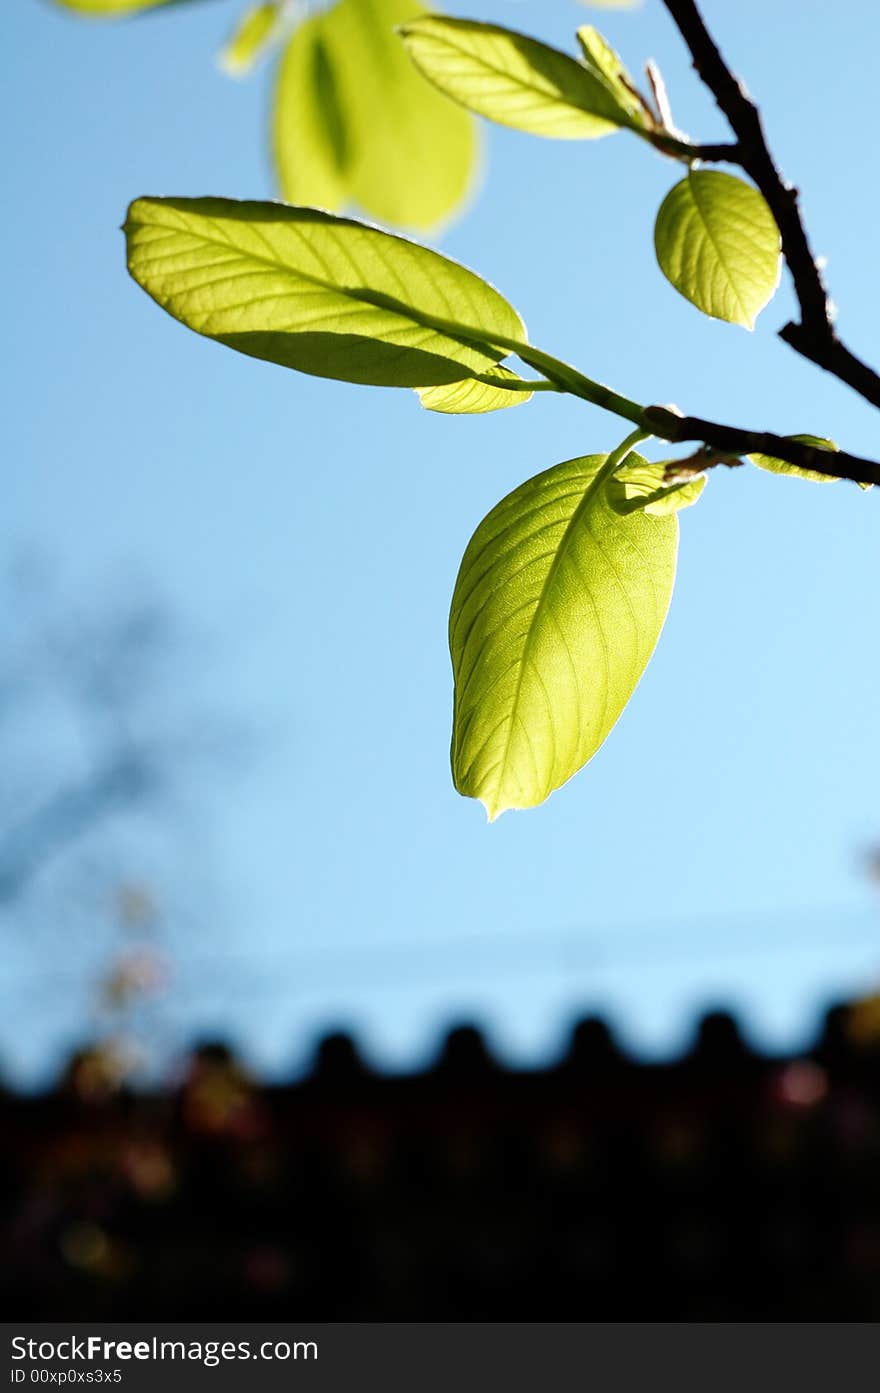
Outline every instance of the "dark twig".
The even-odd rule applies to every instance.
[[[722,143],[706,143],[692,145],[693,157],[705,162],[720,162],[739,163],[740,155],[740,148],[738,143]]]
[[[785,182],[770,153],[757,108],[722,57],[693,0],[663,0],[691,54],[695,70],[714,97],[737,139],[737,162],[754,181],[772,211],[780,233],[783,252],[790,271],[800,310],[800,323],[790,322],[779,332],[783,340],[803,356],[834,375],[875,406],[880,407],[880,376],[851,352],[837,336],[827,292],[800,215],[797,190]]]
[[[825,450],[770,432],[752,431],[708,421],[698,417],[681,415],[665,407],[652,405],[643,412],[643,421],[646,427],[665,440],[674,443],[699,441],[721,454],[736,457],[755,454],[764,454],[810,471],[866,484],[880,484],[880,464],[845,452]]]
[[[658,130],[648,134],[648,138],[657,150],[674,158],[684,158],[688,160],[698,160],[709,163],[723,162],[741,164],[739,144],[729,142],[696,144]]]

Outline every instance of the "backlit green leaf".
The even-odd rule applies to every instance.
[[[597,751],[626,705],[654,649],[667,612],[675,574],[678,528],[676,516],[651,517],[642,508],[623,517],[610,506],[603,471],[606,455],[569,460],[533,478],[506,497],[480,524],[466,550],[456,583],[450,618],[450,647],[455,680],[452,762],[455,786],[462,794],[482,800],[491,820],[507,809],[534,807],[565,782]]]
[[[465,111],[445,99],[413,69],[395,31],[398,24],[424,12],[417,0],[339,0],[332,8],[315,14],[296,29],[287,44],[277,73],[272,120],[272,140],[280,189],[289,202],[318,204],[334,210],[355,204],[387,224],[422,229],[432,227],[451,214],[466,195],[475,170],[477,149],[475,125]]]
[[[221,50],[218,61],[223,69],[232,76],[240,76],[249,72],[269,46],[277,30],[279,11],[275,3],[259,3],[248,9],[240,19],[231,37]]]
[[[836,476],[808,470],[765,454],[753,454],[747,457],[761,469],[774,473],[807,479],[813,482],[838,482]],[[808,434],[799,434],[789,438],[804,444],[812,446],[818,450],[835,452],[839,450],[839,446],[831,440]]]
[[[131,205],[125,226],[130,274],[165,310],[192,329],[247,354],[320,376],[376,385],[419,387],[442,385],[483,372],[505,357],[505,350],[492,347],[493,336],[524,342],[527,332],[518,314],[494,288],[455,262],[414,243],[371,226],[315,210],[277,204],[216,199],[145,199]]]
[[[615,472],[608,484],[608,497],[612,507],[622,515],[642,509],[652,516],[664,516],[693,505],[699,498],[707,482],[705,473],[670,479],[666,477],[667,466],[675,461],[641,462],[624,466]]]
[[[588,139],[604,136],[631,119],[617,99],[614,88],[597,72],[562,52],[503,27],[466,20],[431,16],[405,23],[399,30],[413,62],[441,91],[473,111],[500,124],[537,135],[560,139]]]
[[[507,368],[499,366],[482,375],[484,380],[466,379],[446,385],[418,389],[418,394],[424,407],[435,412],[446,414],[480,414],[522,404],[530,400],[533,393],[526,390],[511,390],[507,384],[524,382],[521,378]]]
[[[761,193],[743,181],[722,171],[693,170],[664,198],[655,224],[655,248],[660,267],[673,286],[707,315],[753,329],[755,318],[772,296],[778,283],[780,264],[780,236],[772,215]]]
[[[577,37],[582,51],[584,63],[597,74],[610,86],[621,109],[626,115],[630,124],[635,127],[645,129],[653,125],[643,104],[637,95],[635,82],[616,52],[593,26],[585,25],[578,29]]]

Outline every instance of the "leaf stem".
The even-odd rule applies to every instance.
[[[696,160],[708,163],[741,163],[739,143],[694,143],[662,130],[645,132],[645,138],[661,153],[689,164]]]
[[[475,380],[503,391],[526,393],[534,393],[544,391],[562,392],[562,390],[557,384],[546,379],[529,379],[514,377],[510,379],[500,379],[493,376],[490,372],[482,373],[475,371],[469,375]]]
[[[535,347],[512,340],[505,340],[492,337],[492,344],[516,354],[521,360],[540,372],[559,390],[578,397],[641,426],[644,408],[639,404],[586,376],[570,365]]]
[[[724,454],[739,456],[755,453],[766,454],[810,471],[828,474],[862,484],[880,484],[880,463],[842,451],[832,453],[772,432],[742,429],[682,414],[669,408],[653,405],[645,407],[591,379],[569,365],[534,347],[493,338],[493,344],[509,350],[540,371],[562,391],[580,398],[634,423],[639,430],[672,443],[698,441]]]
[[[457,323],[425,315],[424,322],[466,342],[491,346],[516,355],[525,363],[543,373],[551,387],[538,386],[538,390],[556,390],[577,397],[633,423],[639,430],[672,443],[698,441],[723,454],[739,456],[755,453],[765,454],[810,471],[822,473],[859,483],[880,485],[880,463],[842,451],[832,453],[771,432],[741,429],[683,414],[674,409],[656,405],[643,406],[585,375],[569,364],[521,340],[472,329]]]
[[[490,346],[516,355],[527,365],[544,374],[545,379],[557,390],[580,398],[642,426],[644,409],[641,405],[586,376],[574,367],[520,339],[498,335],[484,329],[478,329],[423,312],[419,315],[421,322],[461,341],[483,347]],[[372,303],[397,308],[389,297],[373,293],[369,298]],[[483,380],[479,372],[472,370],[465,374]],[[547,386],[537,390],[548,390]],[[491,385],[499,385],[496,380]]]
[[[597,484],[609,477],[622,465],[635,447],[645,440],[652,438],[652,432],[639,428],[628,435],[609,455],[596,477]]]

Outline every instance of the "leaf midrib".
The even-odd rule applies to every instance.
[[[448,40],[450,47],[454,47],[457,52],[474,60],[494,75],[505,79],[523,91],[535,93],[553,100],[562,106],[610,126],[614,126],[612,119],[597,112],[593,109],[572,100],[559,89],[543,88],[534,83],[530,85],[525,79],[505,68],[497,66],[481,54],[476,54],[461,41],[456,44]],[[580,74],[585,73],[606,90],[609,97],[615,96],[603,76],[594,69],[559,51],[555,56],[559,60],[567,60]],[[500,37],[507,37],[515,31],[504,31]],[[462,31],[452,29],[456,34]],[[515,35],[521,39],[527,36]]]
[[[720,244],[714,234],[705,211],[701,205],[696,190],[698,184],[691,171],[688,175],[688,186],[690,190],[694,206],[706,232],[707,237],[715,253],[727,279],[728,284],[741,311],[745,316],[747,324],[752,327],[755,321],[755,317],[742,299],[736,283]]]
[[[592,480],[588,483],[581,499],[566,525],[552,561],[542,584],[532,620],[527,630],[509,714],[503,752],[500,763],[501,771],[500,785],[505,781],[513,731],[526,668],[535,630],[570,534],[579,521],[587,505],[605,481],[604,464],[599,466]]]
[[[399,317],[433,329],[469,346],[476,345],[491,349],[502,346],[506,353],[517,351],[517,340],[503,336],[494,336],[489,331],[477,329],[459,322],[432,315],[382,292],[340,285],[298,268],[292,268],[278,261],[251,251],[244,251],[229,240],[200,233],[197,238],[204,244],[232,250],[242,257],[270,268],[280,274],[292,276],[323,289],[374,307],[388,310]],[[126,223],[126,232],[131,226],[148,229],[156,225],[144,222]],[[185,228],[168,229],[184,236],[196,236]],[[524,340],[518,345],[527,349],[530,345]],[[129,257],[129,267],[131,271],[133,258]]]

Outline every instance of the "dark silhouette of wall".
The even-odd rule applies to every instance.
[[[518,1073],[496,1063],[478,1030],[464,1024],[451,1031],[434,1066],[418,1076],[382,1076],[372,1071],[344,1034],[323,1039],[308,1077],[287,1086],[257,1086],[222,1044],[195,1049],[180,1085],[162,1094],[135,1096],[113,1085],[98,1051],[80,1053],[53,1094],[39,1098],[1,1097],[3,1258],[0,1297],[7,1319],[628,1320],[872,1320],[880,1318],[880,1070],[876,1048],[849,1040],[843,1009],[832,1012],[811,1054],[795,1060],[765,1059],[747,1048],[733,1019],[718,1012],[704,1018],[691,1053],[672,1064],[646,1065],[628,1059],[599,1019],[578,1023],[564,1059],[548,1070]]]

